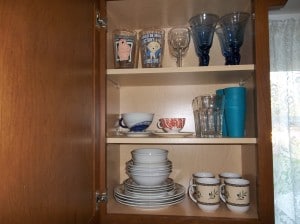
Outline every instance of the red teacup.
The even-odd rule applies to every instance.
[[[161,129],[163,129],[164,132],[175,133],[180,132],[183,128],[185,124],[185,118],[160,118],[158,124],[157,122],[157,127]]]

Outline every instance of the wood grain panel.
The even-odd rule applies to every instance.
[[[93,203],[94,132],[93,121],[94,117],[93,90],[93,8],[91,1],[75,0],[76,1],[63,0],[42,1],[36,0],[1,0],[0,5],[0,23],[1,31],[0,40],[1,44],[0,53],[0,166],[1,173],[0,196],[0,223],[10,224],[25,223],[86,223],[93,215]]]
[[[288,1],[289,0],[269,0],[267,1],[268,3],[269,8],[273,9],[276,8],[280,8],[284,6]]]

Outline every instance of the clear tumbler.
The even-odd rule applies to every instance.
[[[213,137],[222,137],[222,129],[223,117],[223,113],[222,109],[217,105],[220,105],[219,100],[223,100],[223,98],[224,97],[213,94],[212,95],[208,95],[198,96],[194,98],[192,103],[194,115],[196,135],[198,137],[202,137],[206,138]]]

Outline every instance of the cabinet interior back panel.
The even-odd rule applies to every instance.
[[[207,85],[199,86],[195,85],[181,86],[154,86],[124,87],[120,89],[120,113],[135,112],[150,112],[155,113],[154,118],[149,130],[159,130],[156,125],[159,118],[166,117],[186,117],[186,122],[182,131],[191,132],[195,131],[193,111],[192,108],[192,102],[193,98],[200,95],[213,94],[218,89],[235,86],[238,84],[230,84],[228,85]],[[247,136],[254,136],[255,134],[254,126],[252,125],[254,117],[250,106],[248,110],[246,133],[247,132]],[[249,90],[248,102],[251,102],[253,96]]]
[[[156,0],[152,1],[138,0],[128,0],[123,1],[108,1],[107,5],[108,9],[107,56],[107,68],[114,68],[113,60],[114,61],[112,45],[112,32],[116,29],[126,29],[135,30],[137,33],[143,29],[152,28],[161,28],[165,30],[165,42],[162,67],[176,67],[176,61],[174,57],[170,57],[167,40],[168,32],[171,27],[178,26],[189,26],[188,21],[191,17],[202,12],[206,12],[216,14],[220,17],[231,12],[236,11],[251,12],[251,1],[247,0],[228,0],[225,5],[219,0],[214,0],[210,1],[204,0]],[[244,42],[240,50],[241,56],[241,60],[240,64],[249,64],[253,63],[253,29],[252,20],[249,20],[245,31]],[[224,59],[221,53],[218,39],[216,35],[214,35],[213,44],[210,50],[210,61],[209,65],[224,65]],[[183,67],[195,66],[199,66],[199,60],[195,53],[193,42],[191,38],[189,49],[183,59]],[[138,55],[138,67],[141,68],[141,62],[139,52]],[[231,8],[233,4],[236,8]]]
[[[216,14],[220,16],[236,11],[242,11],[251,12],[251,0],[226,0],[226,5],[223,0],[153,0],[149,1],[145,0],[127,0],[125,1],[108,1],[107,5],[108,9],[108,25],[114,28],[126,27],[131,29],[145,27],[168,27],[178,25],[187,25],[189,19],[193,16],[201,12],[207,12]]]

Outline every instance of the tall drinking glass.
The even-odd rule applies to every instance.
[[[245,12],[235,12],[228,14],[220,18],[219,23],[222,28],[224,35],[227,40],[232,51],[232,64],[237,65],[240,63],[240,47],[242,46],[244,39],[245,27],[246,29],[247,22],[250,16],[250,14]]]
[[[206,13],[202,13],[197,15],[190,18],[189,23],[191,28],[193,40],[195,48],[196,53],[199,58],[199,65],[202,66],[208,66],[209,64],[210,57],[209,56],[210,49],[212,45],[213,38],[216,25],[219,19],[218,15]]]

